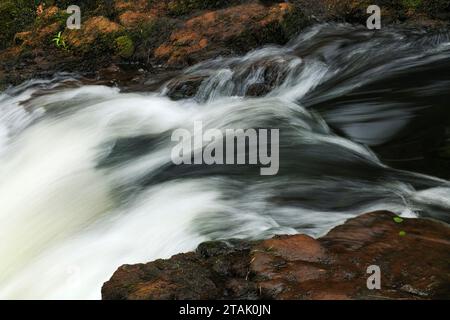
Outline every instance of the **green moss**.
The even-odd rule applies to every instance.
[[[404,220],[400,217],[397,216],[393,218],[394,222],[398,223],[402,223],[403,221]]]
[[[422,0],[402,0],[402,5],[408,9],[412,9],[416,10],[422,3]]]
[[[33,1],[21,0],[0,0],[0,49],[5,48],[12,44],[13,39],[15,34],[24,30],[28,26],[32,24],[35,18],[35,7]]]
[[[133,54],[135,49],[133,41],[130,37],[126,36],[121,36],[115,39],[116,46],[116,50],[117,54],[124,58],[130,58]]]

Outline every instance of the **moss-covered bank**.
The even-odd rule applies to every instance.
[[[238,54],[268,43],[283,44],[309,25],[326,21],[335,21],[365,24],[367,17],[366,9],[369,4],[381,5],[383,25],[404,23],[421,28],[447,28],[450,18],[450,2],[445,0],[293,0],[289,2],[272,0],[235,0],[231,1],[215,0],[134,0],[94,0],[90,1],[64,0],[31,1],[27,0],[3,0],[0,5],[0,84],[17,83],[31,77],[47,76],[60,71],[72,71],[85,74],[92,74],[113,64],[135,66],[148,71],[159,65],[168,68],[180,68],[217,55]],[[67,30],[66,25],[66,8],[73,4],[79,5],[82,12],[81,30]],[[53,41],[60,31],[60,41]],[[66,46],[56,45],[62,41]]]

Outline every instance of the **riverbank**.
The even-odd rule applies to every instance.
[[[85,76],[92,80],[111,85],[142,87],[148,82],[149,75],[161,76],[212,57],[241,54],[266,44],[284,44],[306,27],[317,23],[332,22],[343,22],[365,25],[368,16],[366,10],[369,3],[365,1],[341,0],[337,1],[325,0],[316,1],[300,0],[286,2],[265,0],[213,1],[177,0],[151,1],[143,0],[131,2],[121,0],[111,1],[100,0],[81,5],[82,21],[80,30],[70,30],[66,28],[67,13],[62,5],[58,7],[50,0],[38,9],[27,1],[5,1],[0,5],[1,28],[8,31],[0,38],[0,88],[15,85],[32,78],[51,78],[55,73],[70,72]],[[400,25],[430,29],[438,29],[448,26],[450,14],[449,4],[444,0],[422,1],[389,0],[369,1],[382,7],[382,26]],[[59,42],[53,40],[59,38]]]
[[[195,252],[179,254],[168,260],[158,260],[144,264],[126,265],[120,267],[102,289],[103,299],[269,299],[450,299],[450,277],[448,266],[450,255],[450,227],[444,223],[425,219],[402,219],[389,212],[375,212],[356,217],[333,229],[323,237],[316,239],[304,235],[278,236],[271,239],[259,241],[227,240],[200,244]],[[367,271],[369,266],[379,267],[381,289],[368,290],[367,279],[373,275],[373,270]]]

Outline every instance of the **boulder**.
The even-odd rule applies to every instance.
[[[314,239],[305,235],[277,236],[271,239],[256,241],[234,240],[202,243],[195,252],[177,255],[167,260],[158,260],[144,264],[121,266],[102,288],[102,299],[340,299],[450,299],[450,227],[444,223],[428,219],[411,219],[399,218],[389,212],[380,211],[366,214],[354,218],[335,228],[322,238]],[[368,289],[367,280],[371,275],[367,268],[374,265],[380,268],[381,289]]]

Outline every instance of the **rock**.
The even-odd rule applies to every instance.
[[[132,10],[136,11],[141,12],[148,8],[150,1],[146,0],[136,0],[132,1],[126,0],[114,0],[114,7],[116,11],[121,12],[128,10]]]
[[[40,18],[45,20],[49,20],[57,16],[60,12],[59,8],[56,6],[51,6],[49,7],[43,11],[40,17]]]
[[[404,219],[399,223],[394,220],[395,214],[381,211],[365,214],[349,220],[342,225],[335,228],[322,238],[314,239],[305,235],[277,236],[271,239],[256,241],[234,240],[202,243],[195,252],[177,255],[167,260],[159,260],[145,264],[120,267],[102,289],[102,299],[329,299],[450,299],[450,227],[443,223],[426,219]],[[371,265],[378,265],[381,270],[381,290],[369,290],[366,285],[368,276],[367,267]],[[404,231],[406,236],[399,236],[400,231]]]
[[[193,63],[220,53],[225,54],[231,50],[244,52],[265,43],[285,43],[288,37],[283,32],[283,24],[289,13],[294,12],[294,7],[286,3],[276,4],[269,7],[254,2],[218,10],[205,12],[188,20],[179,28],[172,33],[169,40],[156,49],[154,54],[157,59],[164,60],[170,65],[184,65]],[[302,21],[294,21],[298,24]]]
[[[195,96],[202,82],[207,77],[201,76],[183,76],[170,81],[167,85],[167,96],[174,100],[178,100],[187,98],[191,98]]]
[[[309,236],[303,235],[295,235],[297,236],[281,237],[277,237],[272,239],[266,240],[261,243],[263,250],[269,250],[281,257],[286,261],[298,261],[319,262],[322,260],[326,259],[326,252],[319,242]]]
[[[237,0],[169,0],[167,3],[167,13],[173,16],[180,16],[190,14],[194,11],[198,10],[213,9],[217,9],[228,6],[232,6],[240,2]]]
[[[267,94],[271,91],[272,88],[268,85],[264,83],[254,83],[256,84],[252,84],[248,87],[246,92],[245,95],[251,97],[258,97],[263,96]]]
[[[139,26],[139,24],[145,23],[154,20],[156,17],[149,13],[132,11],[127,11],[125,12],[119,16],[119,21],[121,25],[127,28],[134,28]]]
[[[344,0],[294,0],[295,3],[305,10],[309,14],[314,15],[318,20],[333,21],[339,21],[353,23],[365,24],[368,16],[366,10],[369,5],[378,5],[382,10],[382,24],[385,25],[402,22],[410,23],[416,26],[435,27],[439,27],[445,25],[445,20],[449,21],[450,11],[450,6],[448,0],[432,0],[428,1],[422,0],[376,0],[366,1]]]
[[[232,79],[234,90],[231,94],[241,96],[261,97],[269,93],[284,82],[288,73],[292,67],[292,58],[288,59],[271,59],[259,61],[242,65],[231,66],[230,68],[233,73]],[[186,73],[172,79],[167,85],[168,90],[167,95],[175,100],[194,97],[197,93],[203,81],[215,76],[211,74],[209,70],[197,70],[192,74]],[[248,84],[248,79],[254,79],[257,73],[257,83]]]
[[[107,35],[113,34],[117,32],[121,29],[121,26],[105,17],[101,16],[96,16],[89,19],[82,23],[80,30],[66,30],[64,33],[67,43],[75,50],[83,52],[88,52],[103,44],[103,41]]]
[[[15,35],[14,38],[14,43],[18,45],[21,45],[29,43],[29,42],[32,37],[32,32],[30,31],[23,31],[25,32],[20,32]]]

